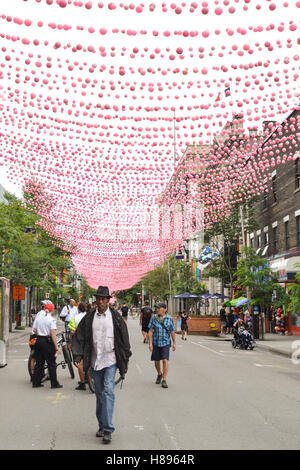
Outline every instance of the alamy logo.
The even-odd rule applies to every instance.
[[[300,357],[299,359],[300,353],[300,340],[297,340],[292,343],[292,349],[296,350],[292,353],[291,359],[293,364],[295,365],[299,365],[300,363]]]

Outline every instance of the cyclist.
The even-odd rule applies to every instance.
[[[37,335],[37,339],[35,345],[35,357],[36,361],[32,381],[32,388],[44,387],[41,381],[43,377],[45,361],[47,362],[51,384],[51,388],[62,388],[57,379],[55,353],[61,353],[57,345],[56,332],[56,321],[53,317],[54,310],[54,306],[51,302],[50,303],[45,304],[45,310],[40,312],[40,313],[36,318],[33,325],[33,333]]]
[[[85,303],[81,302],[78,306],[78,312],[72,319],[69,323],[68,326],[70,330],[70,338],[69,349],[72,349],[72,338],[76,330],[78,325],[82,319],[86,314],[87,307]],[[77,390],[86,390],[85,379],[85,373],[83,369],[83,365],[81,362],[78,367],[78,375],[79,373],[80,382],[78,382],[78,386],[74,389]]]

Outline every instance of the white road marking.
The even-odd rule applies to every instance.
[[[141,431],[144,431],[144,426],[140,425],[136,425],[134,426],[137,430]]]
[[[199,343],[191,342],[191,343],[203,348],[208,350],[214,353],[223,357],[227,357],[225,355],[210,348]]]
[[[139,373],[142,375],[142,371],[139,365],[136,363],[136,367],[137,367]]]
[[[257,363],[253,364],[258,367],[275,367],[272,365],[266,364],[262,364]]]

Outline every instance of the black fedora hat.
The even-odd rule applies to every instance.
[[[110,298],[112,297],[109,292],[109,288],[106,286],[99,286],[95,295],[97,298],[97,296],[102,297],[106,297]]]

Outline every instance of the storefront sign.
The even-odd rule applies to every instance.
[[[13,300],[18,301],[25,300],[25,287],[22,285],[16,285],[18,286],[13,286]]]

